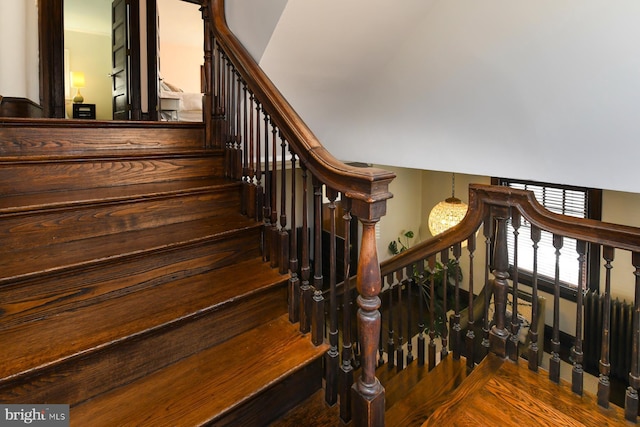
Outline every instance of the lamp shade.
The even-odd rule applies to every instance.
[[[461,222],[466,214],[469,205],[454,197],[452,197],[440,202],[434,206],[429,215],[428,222],[428,226],[431,233],[434,236],[438,235]]]
[[[71,72],[71,83],[72,87],[78,88],[82,88],[85,87],[85,77],[83,72]]]

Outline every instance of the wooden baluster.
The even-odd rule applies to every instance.
[[[426,357],[426,347],[425,349],[426,342],[424,334],[425,327],[424,312],[424,298],[423,293],[425,277],[424,272],[424,260],[420,260],[417,264],[418,282],[418,302],[419,306],[418,321],[418,327],[419,331],[417,340],[418,350],[418,362],[419,366],[424,366]]]
[[[278,233],[279,260],[280,274],[286,274],[289,269],[289,234],[286,228],[287,224],[286,205],[287,200],[286,193],[286,142],[281,132],[280,134],[281,144],[281,184],[280,199],[281,203],[280,222],[280,229]],[[292,169],[292,174],[294,174],[296,170]]]
[[[467,365],[468,369],[473,369],[475,362],[475,335],[474,328],[475,322],[473,306],[474,308],[474,259],[476,247],[476,234],[474,233],[467,239],[467,247],[469,254],[469,296],[467,313],[468,311],[468,320],[467,331],[465,337],[467,359]],[[486,281],[484,286],[487,286]]]
[[[491,329],[489,337],[491,352],[502,358],[506,357],[506,344],[509,336],[509,332],[506,327],[506,306],[509,283],[508,285],[509,274],[508,270],[509,266],[507,243],[507,227],[506,223],[509,215],[508,208],[495,208],[496,230],[495,244],[493,264],[494,268],[492,273],[494,277],[494,301],[495,313],[494,315],[495,323]]]
[[[386,293],[388,298],[388,336],[387,345],[388,365],[388,370],[392,370],[395,366],[395,350],[393,318],[393,314],[394,310],[393,303],[394,281],[393,275],[392,273],[386,276],[386,280],[389,287]]]
[[[354,381],[352,361],[353,357],[351,338],[351,299],[350,278],[351,274],[350,267],[351,259],[350,254],[351,240],[351,216],[350,212],[351,208],[351,200],[343,196],[342,201],[344,212],[343,216],[345,233],[344,240],[344,271],[343,300],[342,304],[343,308],[343,331],[342,362],[339,374],[340,406],[340,417],[343,422],[348,423],[351,419],[351,395],[350,391]],[[382,349],[382,338],[378,347]],[[378,360],[382,360],[382,352]]]
[[[413,354],[412,333],[412,324],[413,320],[412,311],[412,295],[414,284],[415,270],[415,266],[412,264],[407,267],[406,272],[408,278],[407,283],[407,345],[406,366],[413,362],[414,358]]]
[[[448,248],[440,252],[442,267],[442,277],[443,299],[442,305],[443,309],[443,329],[441,335],[441,340],[442,344],[441,349],[441,355],[440,359],[441,361],[449,354],[448,347],[448,330],[447,307],[448,281],[449,248]]]
[[[263,256],[263,261],[270,261],[272,241],[271,240],[272,235],[270,231],[271,229],[271,192],[273,191],[271,183],[273,175],[270,166],[269,122],[270,118],[264,110],[264,174],[265,180],[264,186],[263,209],[263,218],[265,222],[263,244],[264,245]]]
[[[560,383],[560,360],[559,353],[560,349],[559,332],[559,309],[560,269],[560,261],[561,249],[563,245],[563,236],[553,234],[553,245],[555,249],[556,260],[555,267],[554,300],[554,308],[553,331],[551,341],[551,356],[549,366],[549,376],[552,382]]]
[[[321,343],[324,333],[324,309],[320,310],[320,305],[324,306],[324,298],[322,292],[324,287],[323,284],[324,282],[322,268],[322,194],[322,183],[315,177],[313,177],[314,201],[314,276],[313,280],[314,296],[314,307],[312,321],[312,332],[318,333],[322,332],[322,336],[315,336],[313,339],[314,343]]]
[[[531,239],[533,243],[533,264],[532,287],[532,315],[531,324],[529,332],[529,338],[530,342],[528,352],[528,365],[530,370],[537,372],[538,368],[539,353],[538,338],[539,334],[538,329],[538,246],[541,239],[541,230],[533,224],[531,226]]]
[[[337,191],[327,187],[326,191],[329,202],[328,208],[329,208],[330,237],[329,248],[329,322],[330,320],[329,341],[330,347],[325,357],[325,401],[330,405],[337,403],[338,390],[338,386],[337,382],[338,378],[339,358],[338,345],[338,319],[337,306],[336,283],[337,258],[336,251],[336,200],[338,195]]]
[[[214,71],[213,48],[213,42],[211,34],[211,26],[212,22],[209,13],[209,5],[204,1],[200,9],[204,24],[204,73],[203,116],[203,120],[205,127],[205,147],[210,148],[215,146],[213,131],[213,83],[212,76]]]
[[[248,101],[247,86],[243,82],[243,99],[242,104],[244,107],[242,117],[242,136],[243,150],[242,167],[241,174],[242,184],[241,213],[247,216],[249,200],[249,149],[248,114],[249,106]]]
[[[435,268],[436,264],[435,255],[428,258],[428,263],[430,275],[430,281],[429,292],[430,296],[429,307],[429,316],[430,320],[429,333],[430,341],[428,345],[428,370],[430,371],[436,367],[436,348],[435,339],[436,335],[435,306]]]
[[[300,163],[302,175],[302,228],[301,232],[302,248],[301,254],[302,258],[301,273],[300,298],[300,332],[307,333],[311,330],[311,323],[312,301],[313,291],[310,282],[311,269],[310,266],[310,251],[308,217],[308,193],[307,170],[304,164]]]
[[[462,349],[460,318],[460,277],[459,270],[462,243],[456,243],[453,247],[453,254],[455,262],[456,270],[454,273],[455,286],[454,293],[454,312],[452,332],[453,352],[453,358],[459,361]],[[472,307],[471,305],[469,311]]]
[[[277,225],[278,221],[277,207],[278,175],[277,171],[278,167],[277,162],[277,128],[272,118],[271,122],[272,142],[272,153],[271,190],[271,200],[270,204],[271,208],[270,226],[269,231],[271,235],[270,238],[270,264],[273,269],[279,266],[279,247],[278,229]]]
[[[224,109],[225,113],[225,163],[224,165],[225,177],[230,177],[230,142],[232,138],[232,131],[231,127],[232,119],[232,111],[231,101],[233,97],[231,89],[231,65],[227,58],[225,58],[225,71],[224,75],[225,95],[224,101],[225,105]]]
[[[384,426],[385,394],[384,389],[375,375],[377,342],[379,338],[381,323],[379,294],[381,289],[381,281],[379,264],[376,247],[375,226],[379,218],[367,218],[368,205],[364,206],[360,205],[360,209],[354,211],[359,218],[362,225],[362,236],[357,278],[358,298],[358,323],[359,335],[362,348],[362,368],[361,375],[352,388],[353,410],[358,416],[354,418],[354,427],[367,426]]]
[[[381,328],[380,333],[378,349],[378,362],[377,366],[380,367],[385,364],[384,357],[384,343],[383,328]],[[383,305],[384,305],[384,301],[383,300],[386,293],[383,293],[382,296],[381,300]]]
[[[582,339],[583,317],[583,291],[586,287],[586,278],[587,274],[586,265],[586,242],[577,240],[576,247],[578,255],[579,269],[577,289],[576,320],[576,332],[575,343],[571,350],[571,357],[573,361],[572,376],[572,391],[579,395],[583,395],[583,360]]]
[[[611,297],[611,276],[612,262],[614,259],[614,247],[603,246],[603,257],[606,261],[605,266],[606,271],[605,286],[603,297],[603,323],[602,338],[601,357],[599,363],[599,377],[597,395],[597,399],[598,405],[604,408],[609,408],[610,384],[609,376],[611,368],[610,365],[610,341]]]
[[[627,420],[635,423],[637,419],[639,404],[638,390],[640,387],[640,292],[640,252],[632,252],[632,263],[635,268],[634,274],[635,276],[635,290],[634,307],[632,323],[632,348],[631,363],[629,375],[629,386],[626,391],[625,396],[625,417]]]
[[[242,78],[236,69],[236,130],[235,134],[233,156],[234,154],[233,171],[232,175],[237,181],[242,179],[243,166],[242,161],[243,156],[242,149],[243,140],[242,136],[242,92],[241,88],[242,84]]]
[[[321,289],[316,289],[313,291],[312,314],[311,338],[313,344],[317,346],[323,343],[325,330],[324,315],[324,298]]]
[[[492,294],[493,294],[493,282],[489,282],[489,274],[491,259],[492,233],[493,233],[493,218],[490,212],[488,212],[484,220],[483,229],[483,233],[485,240],[485,257],[486,261],[485,266],[484,284],[485,288],[485,296],[483,312],[484,317],[483,332],[483,336],[481,344],[481,358],[484,358],[488,354],[490,346],[489,336],[491,319],[489,317],[489,306]]]
[[[397,304],[396,311],[397,309],[398,327],[397,325],[398,332],[396,352],[396,367],[397,373],[404,369],[404,350],[403,346],[404,342],[403,331],[403,321],[404,307],[402,301],[402,297],[403,279],[402,270],[396,272],[396,279],[398,283],[396,287],[397,295]]]
[[[222,149],[224,148],[224,128],[223,123],[224,117],[223,104],[223,78],[222,80],[224,66],[223,65],[223,55],[219,46],[214,39],[213,50],[213,59],[212,94],[213,100],[212,123],[212,130],[214,141],[214,147]]]
[[[300,282],[298,276],[299,263],[298,258],[298,252],[296,218],[296,210],[297,206],[296,201],[296,155],[289,146],[291,157],[291,227],[289,255],[289,268],[291,276],[289,282],[289,320],[293,323],[300,321]]]
[[[256,219],[256,205],[257,201],[256,198],[257,194],[256,187],[255,151],[256,140],[254,130],[254,124],[255,120],[254,115],[254,111],[255,99],[253,93],[250,92],[249,101],[249,133],[248,137],[249,143],[249,166],[248,170],[249,180],[247,207],[247,217]]]
[[[233,162],[233,149],[235,137],[235,92],[234,77],[235,71],[233,65],[229,62],[227,62],[227,105],[226,109],[227,113],[227,123],[226,160],[225,164],[226,170],[226,177],[233,178],[232,168]]]
[[[260,103],[256,101],[256,131],[255,138],[256,160],[256,198],[255,215],[256,221],[263,221],[264,188],[262,182],[263,173],[262,169],[261,150],[261,119],[262,107]]]
[[[516,209],[512,209],[511,216],[511,223],[513,228],[514,246],[514,252],[513,257],[514,261],[513,265],[512,296],[512,312],[510,328],[510,336],[507,349],[508,356],[513,362],[518,360],[519,335],[520,323],[518,319],[518,244],[519,229],[521,224],[521,217],[520,212]]]

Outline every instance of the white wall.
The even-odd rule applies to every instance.
[[[289,0],[271,0],[267,2],[263,0],[235,0],[226,4],[226,16],[227,22],[230,28],[255,60],[259,62],[268,44],[272,34],[288,1]]]
[[[65,40],[65,48],[69,53],[69,71],[84,72],[86,87],[79,89],[84,98],[84,103],[96,104],[96,120],[111,120],[113,116],[112,111],[112,102],[111,79],[109,75],[112,69],[111,58],[111,40],[110,35],[96,34],[66,30],[64,34]],[[68,117],[72,117],[71,100],[67,99],[66,104]],[[77,89],[71,88],[70,98],[74,97]]]
[[[2,0],[0,4],[0,95],[10,97],[28,98],[38,104],[40,103],[39,86],[38,32],[38,14],[35,0]]]
[[[497,175],[634,192],[640,192],[640,181],[635,178],[635,160],[639,155],[640,123],[635,112],[640,111],[640,25],[640,2],[633,0],[616,1],[588,0],[517,2],[506,0],[469,1],[457,0],[407,0],[390,4],[381,0],[289,0],[260,63],[328,149],[339,158],[420,169],[445,170],[481,175]]]
[[[159,19],[160,61],[160,74],[165,81],[187,92],[197,93],[201,91],[200,67],[204,62],[204,54],[203,47],[204,33],[202,17],[199,6],[191,3],[175,0],[157,0]]]

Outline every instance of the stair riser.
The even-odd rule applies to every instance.
[[[166,151],[170,149],[175,151],[204,148],[204,128],[202,124],[184,124],[180,126],[157,123],[140,123],[92,122],[84,126],[74,123],[67,123],[63,121],[47,122],[12,123],[7,120],[0,128],[0,152],[2,156],[21,156],[27,153],[31,155],[72,155],[80,152],[87,154],[118,150]]]
[[[302,402],[322,387],[322,359],[318,358],[298,371],[291,374],[285,380],[280,382],[239,406],[219,419],[214,420],[206,425],[218,427],[232,427],[236,426],[251,427],[262,427],[277,419]]]
[[[67,403],[73,405],[144,376],[183,358],[224,341],[234,336],[266,322],[286,312],[286,284],[282,283],[260,293],[229,303],[224,306],[187,320],[110,345],[106,348],[31,374],[0,385],[0,400],[4,403],[19,403],[27,401],[31,403]]]
[[[235,191],[228,191],[198,194],[187,194],[179,197],[161,198],[154,200],[139,199],[134,201],[92,206],[62,210],[45,211],[40,213],[7,217],[3,218],[3,228],[0,237],[1,251],[13,251],[26,249],[130,231],[157,227],[237,212],[240,198],[240,187]]]
[[[40,277],[12,285],[6,285],[0,289],[0,312],[2,319],[0,330],[23,322],[52,316],[72,307],[76,309],[147,288],[161,285],[173,280],[179,280],[259,256],[260,228],[255,228],[224,239],[219,239],[192,247],[184,247],[129,259],[110,264],[99,264],[93,268],[77,270],[58,275],[44,274]]]
[[[92,188],[101,188],[126,185],[151,183],[217,176],[223,176],[223,156],[191,156],[160,158],[146,158],[102,159],[78,161],[6,162],[0,164],[0,180],[3,184],[3,193],[7,195],[54,191],[67,191]]]

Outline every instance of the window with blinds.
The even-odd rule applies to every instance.
[[[585,188],[500,178],[498,183],[512,188],[533,191],[537,201],[550,211],[555,213],[582,218],[595,217],[599,219],[601,209],[599,191],[595,197],[597,204],[590,200],[590,196],[595,190]],[[576,240],[565,237],[560,251],[559,266],[559,275],[561,286],[565,288],[565,295],[574,295],[579,281],[579,272],[578,255],[576,251]],[[555,281],[556,251],[553,245],[553,235],[548,232],[542,231],[538,249],[538,271],[541,287],[545,289],[545,284],[552,287]],[[533,271],[533,243],[531,239],[531,224],[522,217],[521,225],[518,231],[518,264],[520,279],[523,283],[529,282]],[[509,221],[508,228],[508,242],[509,260],[512,267],[514,263],[514,241],[513,228]],[[595,272],[599,267],[589,267],[591,257],[587,256],[587,268]]]

